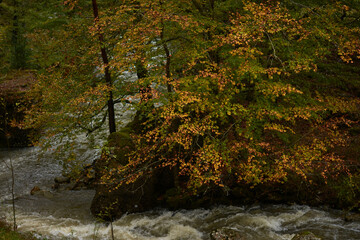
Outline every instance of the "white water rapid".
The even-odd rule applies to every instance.
[[[324,239],[345,240],[355,240],[360,239],[360,221],[345,222],[340,211],[328,209],[320,209],[296,205],[292,206],[273,205],[269,206],[218,206],[208,210],[204,209],[172,211],[158,209],[146,213],[125,215],[113,223],[114,235],[116,240],[191,240],[210,239],[211,232],[217,229],[227,229],[237,233],[245,240],[290,240],[298,233],[309,231]],[[68,190],[51,190],[54,177],[61,176],[62,170],[59,160],[50,153],[39,159],[39,148],[32,147],[30,148],[14,149],[8,150],[4,149],[0,151],[0,218],[12,222],[11,199],[11,173],[8,167],[11,159],[13,163],[15,175],[16,217],[19,231],[34,231],[39,236],[49,239],[74,239],[95,240],[111,239],[111,229],[108,224],[97,222],[90,213],[90,204],[95,191],[89,190],[72,191]],[[80,149],[83,158],[90,162],[99,155],[99,150]],[[35,185],[45,190],[45,194],[30,195],[30,191]]]

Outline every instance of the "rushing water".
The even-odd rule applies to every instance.
[[[297,233],[309,231],[325,239],[353,240],[360,239],[360,222],[344,222],[340,211],[319,209],[296,205],[292,206],[273,205],[271,206],[245,206],[241,207],[229,206],[218,206],[208,210],[204,209],[172,211],[162,210],[156,210],[144,213],[126,215],[113,223],[115,239],[121,239],[125,240],[132,239],[185,239],[193,240],[200,239],[210,239],[210,233],[216,229],[231,229],[237,232],[246,239],[290,239]],[[13,162],[15,173],[15,186],[17,221],[20,231],[33,231],[50,239],[110,239],[111,230],[109,225],[97,222],[91,215],[89,209],[91,200],[94,194],[93,190],[67,191],[51,191],[54,177],[61,175],[62,170],[55,158],[38,159],[38,148],[23,148],[25,149],[4,150],[0,152],[0,217],[11,221],[11,203],[10,198],[11,174],[8,168],[10,158]],[[47,194],[35,196],[28,194],[35,184],[50,192]]]
[[[172,240],[187,240],[210,239],[210,233],[217,229],[229,229],[239,234],[243,239],[262,240],[290,240],[298,233],[309,231],[325,239],[348,240],[360,239],[360,221],[350,222],[345,222],[340,211],[311,208],[307,206],[293,206],[274,205],[270,206],[218,206],[208,210],[204,209],[172,211],[158,209],[146,213],[126,215],[112,224],[116,240],[149,240],[153,239]],[[90,213],[90,204],[94,194],[94,190],[81,190],[77,191],[61,190],[52,190],[53,179],[62,174],[62,168],[58,159],[50,152],[40,155],[40,149],[34,147],[20,149],[0,150],[0,219],[12,220],[11,199],[11,180],[10,161],[12,161],[15,174],[16,219],[19,231],[34,231],[41,236],[51,239],[111,239],[111,229],[109,225],[97,222]],[[99,156],[99,150],[91,149],[85,137],[78,137],[76,149],[81,161],[91,162]],[[116,118],[123,120],[123,125],[130,121],[134,111],[125,109],[124,111],[118,111],[121,115]],[[35,185],[44,190],[44,194],[30,195],[30,191]],[[102,139],[101,132],[97,134],[97,139]],[[91,145],[102,145],[100,141]]]

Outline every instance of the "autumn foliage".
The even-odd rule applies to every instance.
[[[347,64],[359,64],[360,49],[359,24],[355,17],[360,13],[357,4],[344,5],[346,1],[327,1],[321,4],[317,1],[301,4],[294,1],[212,1],[186,0],[174,1],[126,0],[114,6],[106,1],[100,7],[100,18],[95,21],[82,16],[87,5],[82,5],[77,1],[65,1],[71,9],[71,19],[62,32],[54,33],[60,39],[58,43],[44,31],[33,35],[34,39],[45,38],[57,46],[66,46],[57,50],[61,58],[53,63],[41,76],[34,90],[35,97],[34,108],[29,111],[27,124],[39,126],[43,124],[55,131],[76,128],[89,129],[95,116],[100,115],[106,104],[107,93],[111,90],[117,98],[123,101],[130,96],[141,99],[138,103],[130,103],[138,110],[136,119],[141,119],[131,135],[136,150],[128,153],[128,164],[115,166],[103,179],[130,183],[140,176],[152,173],[155,168],[172,168],[181,179],[179,187],[196,192],[205,186],[230,187],[236,183],[255,185],[266,183],[286,182],[290,175],[297,175],[305,181],[312,182],[320,175],[324,181],[345,174],[352,174],[354,170],[338,150],[349,143],[348,129],[358,123],[359,96],[348,91],[331,91],[332,83],[324,81],[317,74],[326,76],[323,66],[336,61],[340,66]],[[111,88],[97,77],[108,67],[114,78],[125,71],[135,74],[145,67],[146,73],[136,81],[127,81],[120,77]],[[99,59],[97,36],[100,31],[104,36],[104,45],[109,51],[110,58],[109,67],[104,65]],[[140,90],[146,88],[151,90],[145,92]]]

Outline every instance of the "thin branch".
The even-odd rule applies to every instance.
[[[271,38],[267,32],[264,33],[267,35],[267,36],[269,40],[273,50],[273,56],[280,61],[281,64],[284,70],[285,70],[285,66],[283,62],[276,54],[276,50],[273,43]]]
[[[100,123],[96,126],[92,128],[88,128],[84,126],[79,123],[76,124],[82,129],[87,131],[87,136],[91,133],[98,129],[102,127],[106,120],[107,116],[107,111],[106,111]]]
[[[238,121],[237,121],[234,123],[226,130],[221,139],[222,140],[225,138],[231,129],[232,128],[234,128],[232,127],[240,121],[239,119]]]

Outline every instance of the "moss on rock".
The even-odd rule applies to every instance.
[[[106,147],[109,147],[109,151],[115,156],[118,163],[122,165],[126,165],[128,162],[127,155],[134,150],[134,143],[133,143],[130,135],[132,131],[130,128],[124,128],[119,131],[111,134],[110,135]]]

